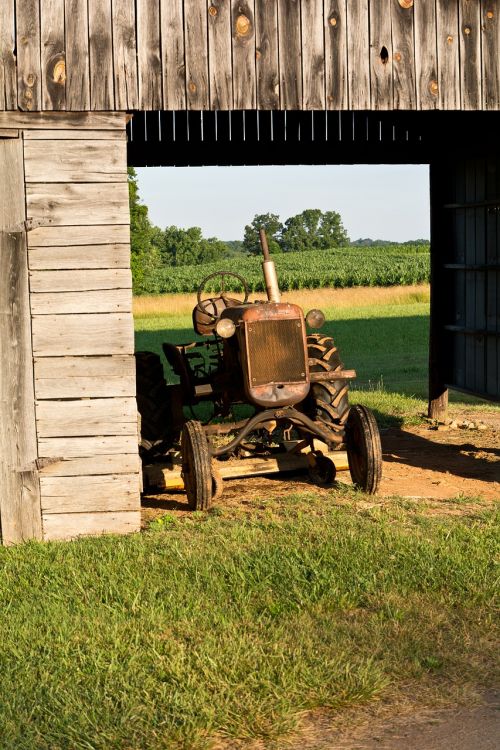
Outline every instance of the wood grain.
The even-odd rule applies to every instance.
[[[98,456],[113,455],[121,456],[130,454],[137,458],[138,452],[138,442],[137,435],[131,435],[79,437],[75,438],[68,437],[58,438],[39,438],[38,445],[40,458],[55,458],[59,460],[77,458],[90,458]]]
[[[123,375],[126,378],[133,378],[135,374],[135,359],[133,355],[128,356],[78,357],[49,357],[35,358],[35,380],[53,378],[58,380],[75,378],[79,376],[105,380],[119,377]],[[135,395],[135,392],[125,395]]]
[[[255,33],[254,4],[253,0],[232,0],[231,14],[232,18],[232,68],[234,109],[249,110],[256,108],[256,44]]]
[[[33,183],[27,185],[27,207],[28,218],[42,221],[49,219],[53,226],[96,225],[128,224],[130,220],[128,200],[128,186],[126,182],[114,183],[88,183],[84,184],[64,183],[51,183],[47,184]]]
[[[460,51],[460,80],[462,109],[467,110],[481,109],[482,103],[481,74],[481,11],[479,2],[470,2],[470,0],[459,0]]]
[[[16,5],[17,68],[18,94],[18,104],[21,109],[27,111],[35,111],[41,109],[41,80],[40,57],[40,11],[39,0],[24,0]]]
[[[103,140],[108,141],[112,140],[119,141],[127,141],[127,136],[125,131],[115,130],[98,130],[92,131],[88,130],[84,131],[80,130],[58,129],[59,130],[50,129],[45,130],[25,130],[23,136],[25,140]]]
[[[286,110],[301,110],[303,97],[302,80],[301,39],[301,29],[300,0],[278,0],[279,57],[280,75],[280,108]]]
[[[149,0],[137,0],[137,40],[139,100],[140,108],[144,110],[159,110],[163,108],[162,89],[162,66],[161,62],[159,1],[152,2]]]
[[[81,269],[83,270],[59,271],[53,271],[47,270],[30,272],[30,287],[31,293],[46,292],[78,292],[98,290],[110,290],[123,289],[130,290],[132,285],[130,269]]]
[[[280,100],[279,83],[278,39],[278,19],[276,2],[270,3],[266,0],[255,0],[256,50],[256,70],[257,104],[259,109],[268,110],[279,109]]]
[[[122,473],[139,473],[142,467],[140,459],[138,455],[128,454],[122,455],[102,455],[80,458],[69,458],[58,460],[50,459],[46,461],[39,461],[39,476],[45,476],[61,477],[68,476],[75,476],[114,475]]]
[[[89,54],[90,76],[90,109],[95,110],[111,110],[115,107],[114,96],[113,67],[112,15],[111,0],[88,0],[89,26]]]
[[[394,102],[394,109],[416,109],[415,62],[414,31],[414,9],[413,4],[408,6],[399,2],[393,2],[391,6],[391,14],[393,57],[393,74],[394,84],[393,88]]]
[[[126,244],[110,244],[108,245],[86,245],[64,247],[30,248],[29,253],[29,266],[31,270],[59,270],[82,269],[126,269],[130,267],[130,246]]]
[[[371,104],[373,109],[382,110],[393,109],[393,56],[391,14],[392,0],[370,0],[370,65],[371,87]]]
[[[347,48],[347,0],[324,0],[325,38],[326,100],[327,109],[344,110],[348,109],[348,71]]]
[[[134,337],[132,317],[128,314],[111,314],[67,315],[37,316],[33,318],[33,348],[36,356],[58,356],[132,354],[134,350]]]
[[[414,5],[415,46],[416,86],[416,96],[417,108],[424,110],[437,108],[439,100],[438,94],[439,90],[438,77],[437,45],[436,7],[434,2],[420,3]]]
[[[89,70],[88,25],[88,5],[87,0],[65,0],[66,56],[66,105],[68,110],[82,111],[90,110],[90,77]]]
[[[186,109],[186,76],[183,17],[183,0],[161,0],[160,10],[161,20],[162,65],[163,75],[163,105],[166,110]]]
[[[20,112],[0,112],[0,127],[38,129],[71,129],[75,131],[82,130],[125,130],[126,115],[121,112],[96,113],[84,112],[49,113],[39,112],[26,113]]]
[[[16,43],[14,38],[15,20],[14,0],[4,0],[0,4],[0,110],[12,110],[17,109],[17,74],[15,53]]]
[[[60,437],[72,437],[118,435],[137,435],[137,407],[135,398],[105,398],[101,399],[90,399],[55,401],[40,400],[36,402],[36,410],[37,432],[39,438]]]
[[[458,13],[458,3],[447,0],[436,0],[437,26],[437,43],[439,79],[438,83],[439,89],[439,109],[460,109],[459,36]]]
[[[489,110],[498,109],[500,104],[500,10],[498,3],[494,4],[485,0],[481,0],[482,42],[482,80],[483,86],[482,97],[484,109]]]
[[[137,109],[139,105],[137,59],[135,0],[112,0],[113,65],[114,73],[114,88],[115,108],[123,110],[132,109]]]
[[[210,108],[214,110],[229,110],[233,108],[233,80],[232,57],[231,12],[231,0],[208,0],[208,40],[210,87]]]
[[[307,110],[323,110],[325,106],[325,50],[324,27],[324,13],[323,2],[320,0],[315,2],[302,2],[301,31],[303,82],[303,98],[302,109]]]
[[[64,110],[66,106],[66,68],[65,51],[64,4],[64,0],[40,0],[41,40],[41,84],[42,110]]]
[[[205,110],[209,108],[208,48],[207,9],[206,0],[184,0],[184,25],[186,72],[186,92],[188,109]]]
[[[108,398],[134,396],[136,391],[135,382],[135,375],[130,376],[118,375],[104,379],[82,376],[85,371],[85,363],[82,363],[80,376],[61,378],[35,378],[35,392],[36,398],[41,400],[50,399],[71,398],[75,399],[82,398]]]
[[[118,475],[98,476],[63,477],[41,476],[40,481],[42,497],[42,511],[47,514],[57,513],[102,512],[108,512],[132,510],[140,510],[139,474],[119,474]]]
[[[33,364],[31,336],[26,240],[23,232],[9,233],[5,230],[25,219],[23,160],[22,143],[18,138],[0,141],[0,254],[0,360],[2,364],[2,375],[0,379],[0,525],[3,545],[41,537],[40,491],[35,462],[37,458],[33,381]]]
[[[89,242],[94,246],[113,244],[130,244],[130,226],[128,222],[126,224],[118,225],[92,226],[42,226],[34,229],[28,233],[28,244],[30,248],[62,247],[75,248],[79,246],[87,246]]]
[[[31,311],[33,315],[75,314],[102,313],[119,313],[132,312],[132,294],[131,289],[106,290],[74,292],[44,293],[31,293]]]
[[[29,140],[25,142],[26,182],[31,183],[36,182],[53,183],[71,182],[75,183],[82,182],[112,182],[127,181],[127,165],[126,142],[122,140],[113,142],[97,140],[55,140],[51,141]]]
[[[348,78],[349,104],[350,109],[359,110],[370,109],[371,105],[370,88],[370,71],[369,62],[370,58],[369,45],[369,31],[368,0],[350,0],[346,3],[347,15],[347,53],[349,64]]]
[[[114,534],[127,534],[140,531],[140,512],[136,511],[123,511],[125,512],[93,513],[43,514],[43,537],[45,541],[68,540],[89,535]]]

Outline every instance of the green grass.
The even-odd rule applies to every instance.
[[[180,521],[170,517],[147,533],[126,538],[85,539],[73,543],[31,544],[0,550],[0,747],[5,750],[102,750],[196,748],[209,747],[210,737],[274,738],[294,728],[299,712],[321,706],[335,708],[410,694],[447,697],[460,685],[476,686],[493,682],[496,657],[494,603],[498,588],[494,564],[499,544],[499,516],[481,507],[473,516],[458,518],[426,516],[422,506],[386,502],[385,507],[364,509],[357,494],[332,492],[329,499],[312,494],[265,502],[268,510],[248,516],[234,509]]]

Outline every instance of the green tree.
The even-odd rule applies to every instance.
[[[204,238],[199,227],[184,229],[171,225],[164,230],[160,252],[163,266],[194,265],[222,260],[228,253],[227,244],[216,238]]]
[[[321,250],[333,247],[349,245],[349,239],[342,223],[340,215],[336,212],[331,211],[323,212],[318,209],[308,209],[286,220],[282,234],[281,241],[282,247],[285,252],[299,252],[313,250]]]
[[[281,247],[280,243],[283,226],[277,214],[267,213],[269,214],[256,215],[250,225],[245,226],[243,246],[248,254],[255,255],[261,255],[261,250],[259,232],[261,228],[265,230],[267,236],[269,248],[271,253],[277,253],[281,252]]]
[[[128,172],[129,202],[130,212],[131,262],[134,292],[143,292],[148,275],[153,274],[160,265],[160,258],[158,240],[159,229],[151,224],[148,214],[148,208],[140,200],[136,169],[129,167]]]

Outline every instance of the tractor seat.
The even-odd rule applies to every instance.
[[[195,347],[191,344],[185,345],[176,345],[168,343],[163,343],[162,346],[164,354],[173,371],[180,379],[181,386],[187,400],[191,401],[195,400],[204,389],[199,387],[209,385],[210,381],[205,375],[200,376],[200,370],[203,370],[205,363],[203,356],[198,351],[188,351]]]

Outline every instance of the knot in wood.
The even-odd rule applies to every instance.
[[[464,29],[464,34],[466,35],[470,35],[471,31],[471,28],[466,26]]]
[[[209,14],[213,17],[215,17],[218,13],[218,9],[216,6],[212,5],[209,8]]]
[[[439,90],[437,81],[435,80],[431,80],[429,84],[429,90],[432,95],[435,96],[437,95]]]
[[[396,62],[400,62],[402,58],[402,56],[400,52],[396,52],[394,55],[394,59]]]
[[[189,91],[193,94],[195,93],[197,89],[196,84],[192,81],[191,80],[188,86]]]
[[[491,10],[489,10],[486,15],[488,19],[492,19],[494,16],[494,12]]]
[[[26,85],[30,87],[33,87],[35,80],[35,78],[34,74],[31,73],[27,75],[26,80]]]
[[[251,27],[251,23],[249,18],[246,15],[242,14],[237,17],[236,23],[236,33],[240,36],[247,36],[250,31]]]
[[[66,80],[66,75],[65,60],[58,60],[54,66],[52,78],[54,83],[59,84],[64,84]]]
[[[404,9],[410,9],[412,6],[413,8],[414,0],[399,0],[399,5]]]
[[[329,20],[329,24],[333,27],[335,27],[337,24],[337,19],[335,16],[331,16]]]
[[[447,38],[447,42],[448,44],[452,44],[453,40],[453,36],[452,35],[448,35]]]

